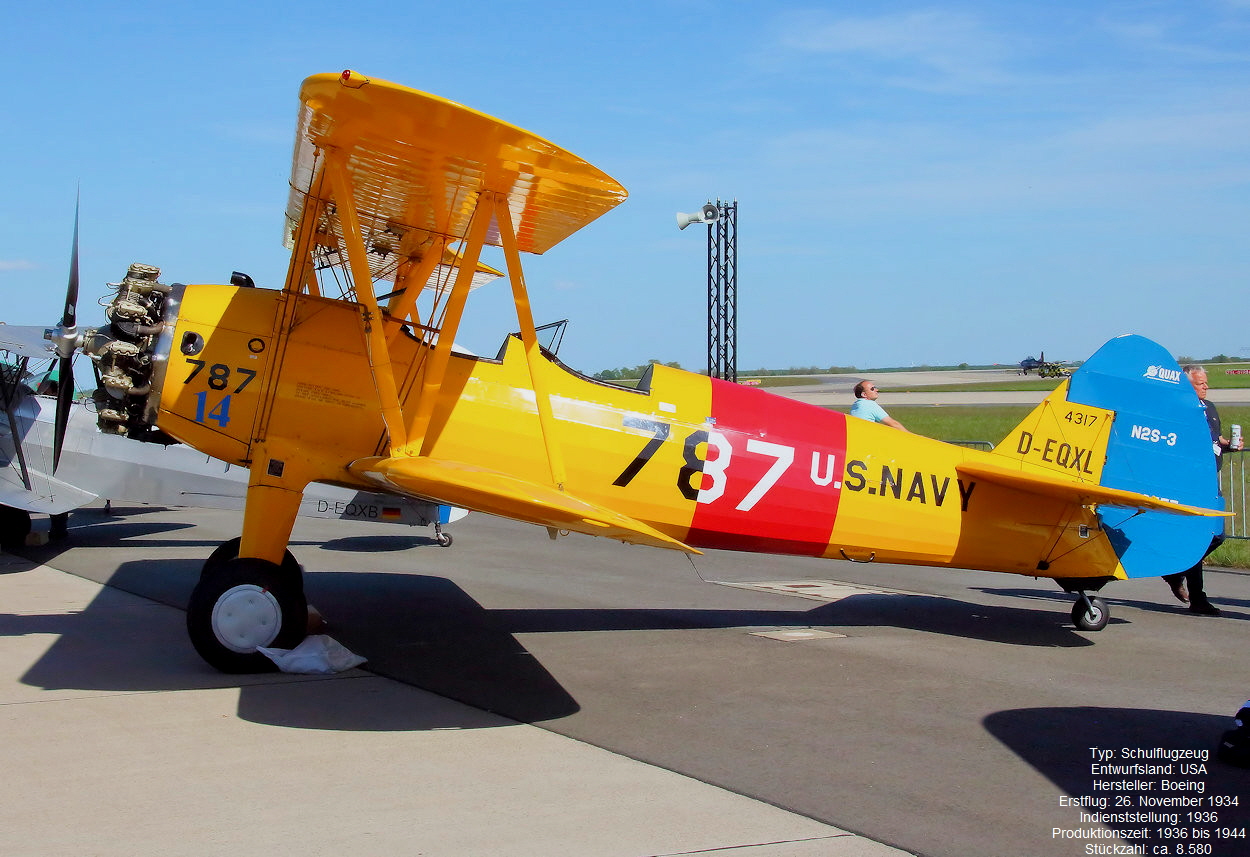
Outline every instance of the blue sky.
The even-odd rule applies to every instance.
[[[350,68],[458,101],[543,135],[604,169],[631,191],[626,203],[526,266],[536,320],[571,319],[560,357],[587,373],[657,359],[700,370],[705,362],[706,228],[677,229],[673,215],[717,198],[739,202],[739,368],[1011,362],[1041,350],[1054,359],[1084,359],[1109,337],[1130,332],[1153,337],[1179,356],[1250,355],[1246,287],[1250,272],[1250,0],[1163,0],[1159,2],[773,3],[735,2],[531,3],[121,2],[22,4],[6,12],[2,33],[8,78],[0,95],[0,146],[7,192],[0,208],[0,287],[9,323],[53,324],[64,296],[76,190],[81,186],[82,322],[102,320],[91,302],[135,260],[160,265],[166,282],[224,282],[239,269],[264,286],[280,286],[288,259],[281,240],[299,83],[310,74]],[[515,325],[505,287],[475,292],[461,342],[490,354]]]

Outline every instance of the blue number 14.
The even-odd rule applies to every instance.
[[[196,422],[203,423],[208,419],[215,421],[221,427],[226,427],[229,422],[229,409],[231,397],[229,394],[223,397],[220,403],[210,411],[206,413],[207,403],[207,392],[199,392],[195,394],[196,400]]]

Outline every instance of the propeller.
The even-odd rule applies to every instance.
[[[49,337],[55,346],[58,357],[58,394],[55,415],[53,446],[53,473],[57,468],[63,445],[75,391],[73,375],[73,359],[78,343],[78,332],[76,322],[76,306],[79,288],[79,200],[76,199],[75,221],[69,277],[64,308],[60,326]]]

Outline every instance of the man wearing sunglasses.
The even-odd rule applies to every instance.
[[[851,416],[863,419],[872,422],[878,422],[907,432],[907,429],[898,421],[890,417],[884,409],[876,401],[879,395],[878,388],[874,381],[862,380],[854,388],[856,400],[850,411]]]

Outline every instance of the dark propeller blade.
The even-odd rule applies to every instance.
[[[53,472],[55,473],[58,466],[75,392],[73,373],[73,356],[60,358],[59,363],[59,384],[55,418],[53,460]]]
[[[61,340],[58,344],[58,394],[54,428],[53,473],[58,466],[75,391],[73,375],[73,337],[76,333],[76,306],[79,288],[79,204],[76,200],[75,222],[69,279],[61,325]]]

